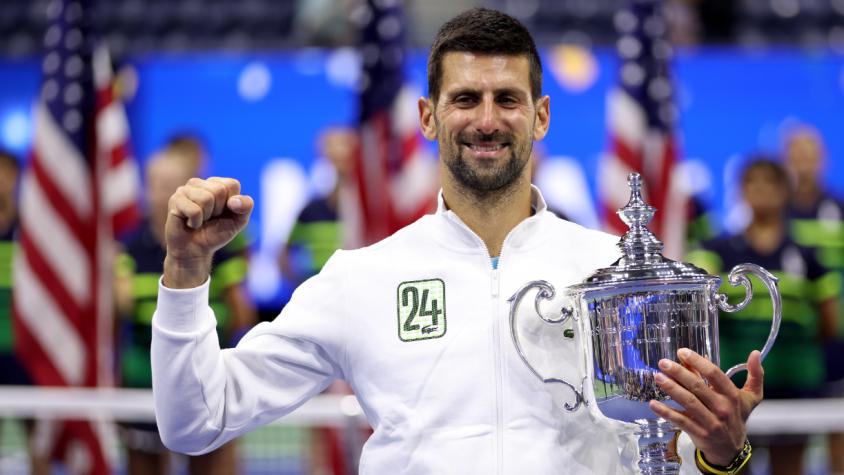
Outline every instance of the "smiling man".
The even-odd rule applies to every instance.
[[[531,186],[528,163],[533,142],[546,136],[550,122],[549,97],[541,95],[542,67],[532,37],[516,19],[488,9],[473,9],[447,22],[438,33],[429,58],[429,96],[419,100],[420,125],[426,138],[438,141],[442,190],[438,210],[367,249],[336,252],[319,274],[302,285],[276,320],[258,325],[233,349],[220,351],[207,301],[211,255],[245,226],[254,202],[240,192],[239,182],[231,178],[192,179],[171,198],[166,234],[168,251],[154,323],[153,358],[156,413],[163,440],[169,448],[189,453],[204,453],[249,430],[284,416],[339,377],[351,384],[374,431],[365,446],[359,467],[362,474],[476,474],[628,473],[634,471],[636,445],[626,428],[589,410],[566,414],[552,389],[537,380],[520,359],[509,337],[507,298],[527,281],[543,279],[562,287],[579,282],[594,269],[607,266],[617,258],[616,237],[579,227],[548,212],[539,190]],[[655,402],[651,408],[686,431],[680,442],[684,473],[696,473],[694,446],[709,466],[728,472],[743,462],[746,418],[762,396],[762,372],[757,352],[749,358],[749,381],[741,390],[732,385],[721,370],[694,353],[683,356],[683,365],[663,360],[662,387],[686,408],[681,412]],[[553,336],[552,345],[563,353],[553,361],[560,377],[582,378],[583,358],[561,338]]]

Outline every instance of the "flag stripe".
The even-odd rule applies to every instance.
[[[92,207],[89,198],[84,191],[91,188],[91,179],[86,162],[79,152],[60,131],[48,109],[43,103],[39,100],[35,114],[35,151],[39,160],[43,165],[43,169],[48,172],[50,178],[79,217],[91,217]]]
[[[66,237],[75,239],[87,249],[91,249],[91,234],[94,230],[90,229],[88,220],[78,216],[63,194],[61,190],[57,188],[51,180],[50,174],[46,170],[44,165],[40,160],[32,159],[30,166],[31,181],[26,175],[22,178],[21,195],[23,199],[27,191],[25,184],[30,187],[30,181],[36,182],[31,186],[38,186],[50,206],[54,207],[56,215],[64,221],[72,235]],[[87,194],[86,190],[78,189],[76,194]],[[39,219],[37,216],[31,219],[35,221]]]
[[[15,298],[17,309],[26,309],[18,313],[37,342],[37,346],[47,354],[48,360],[57,370],[66,384],[77,385],[83,382],[86,350],[83,341],[70,323],[66,313],[54,303],[52,296],[42,287],[43,275],[34,276],[24,259],[19,259],[15,268],[17,282]],[[31,254],[25,258],[30,259]]]
[[[45,199],[41,188],[36,186],[31,176],[25,176],[22,182],[21,214],[38,218],[22,222],[22,228],[33,240],[34,247],[38,248],[51,268],[55,270],[62,285],[80,306],[90,302],[90,285],[91,265],[88,253],[74,236],[66,222]]]

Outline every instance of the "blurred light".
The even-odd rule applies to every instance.
[[[594,85],[599,73],[599,67],[597,61],[591,51],[583,47],[572,45],[561,45],[552,49],[550,56],[550,70],[557,82],[564,90],[572,92],[581,92],[590,88]]]
[[[779,16],[785,18],[792,18],[798,15],[800,10],[799,4],[797,0],[771,0],[771,9]]]
[[[527,19],[534,16],[537,12],[539,8],[539,0],[508,0],[505,8],[508,14],[520,19]]]
[[[832,0],[831,5],[834,10],[840,15],[844,15],[844,0]]]
[[[30,140],[31,124],[29,115],[25,112],[21,110],[14,110],[2,116],[0,120],[0,137],[2,137],[2,147],[17,153],[25,152]]]
[[[252,102],[261,100],[266,96],[270,89],[272,80],[270,71],[264,63],[258,62],[253,62],[246,66],[240,74],[238,82],[238,90],[241,97],[245,100]]]
[[[638,21],[636,16],[628,10],[624,9],[619,11],[615,14],[613,19],[616,29],[623,33],[632,33],[637,26]]]

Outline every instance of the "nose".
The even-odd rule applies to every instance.
[[[476,125],[476,128],[479,133],[486,134],[491,134],[499,131],[500,125],[500,121],[499,112],[494,100],[490,97],[485,97],[478,109],[479,115]]]

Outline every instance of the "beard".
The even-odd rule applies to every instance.
[[[474,134],[461,132],[448,150],[443,150],[442,159],[457,183],[466,191],[478,198],[485,198],[495,195],[503,195],[517,183],[530,158],[532,142],[519,143],[511,134],[500,133],[486,134]],[[506,143],[509,151],[503,162],[487,167],[472,164],[469,158],[464,155],[464,143],[477,143],[478,141],[487,142]]]

